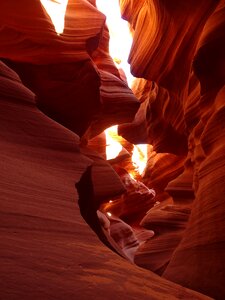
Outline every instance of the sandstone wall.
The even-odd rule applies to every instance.
[[[156,236],[151,240],[137,253],[136,262],[142,266],[154,271],[169,279],[207,294],[218,299],[224,299],[225,295],[224,282],[225,277],[224,268],[225,227],[224,220],[224,188],[225,170],[224,165],[225,159],[223,154],[225,149],[224,140],[224,89],[225,73],[224,62],[225,56],[224,29],[224,1],[187,1],[138,1],[120,0],[122,14],[131,24],[134,40],[129,59],[134,76],[143,78],[138,79],[133,89],[138,98],[145,103],[141,116],[136,115],[136,120],[131,124],[120,126],[120,132],[124,137],[136,142],[131,130],[138,124],[142,124],[145,131],[144,139],[153,145],[153,149],[158,153],[167,153],[167,165],[160,175],[162,179],[175,165],[169,163],[171,154],[175,155],[182,160],[184,169],[167,181],[167,187],[163,186],[163,191],[168,193],[174,199],[171,206],[162,201],[160,205],[152,208],[142,222],[146,228],[155,230]],[[148,170],[149,184],[154,183],[154,165],[150,164]]]

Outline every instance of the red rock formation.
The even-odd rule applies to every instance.
[[[224,147],[225,143],[224,124],[224,52],[224,0],[194,1],[183,2],[178,0],[120,0],[123,16],[130,22],[134,40],[129,59],[134,76],[140,77],[133,87],[134,96],[127,86],[122,73],[117,70],[108,54],[108,32],[105,26],[105,17],[96,9],[94,0],[69,0],[65,21],[64,34],[57,35],[49,17],[38,0],[30,1],[26,0],[16,1],[8,0],[0,3],[2,25],[0,31],[0,56],[3,60],[0,66],[0,113],[1,139],[0,155],[1,226],[0,233],[1,281],[0,298],[5,300],[14,299],[136,299],[209,299],[205,294],[218,299],[225,299],[224,280],[224,246],[225,241],[224,228]],[[114,171],[130,163],[130,143],[146,142],[153,146],[143,181],[148,186],[137,182],[127,183],[121,174]],[[123,122],[118,131],[128,140],[128,147],[115,161],[105,162],[104,155],[105,140],[100,134],[107,126]],[[115,209],[115,215],[122,216],[123,221],[113,216],[112,228],[99,219],[96,212],[103,203],[116,197],[114,202],[104,208]],[[103,243],[122,256],[128,256],[139,265],[150,270],[140,269],[117,256],[99,242],[86,223],[93,229]],[[152,188],[156,191],[156,199],[153,194],[147,187]],[[151,271],[160,274],[163,278],[154,275]],[[202,292],[191,291],[185,287]]]
[[[105,17],[86,1],[81,0],[69,1],[66,12],[64,33],[61,35],[57,35],[53,25],[49,17],[42,6],[39,0],[33,0],[31,4],[29,0],[23,0],[16,3],[12,0],[0,3],[1,13],[1,20],[4,27],[1,31],[1,57],[7,58],[15,61],[36,64],[48,64],[73,62],[91,59],[87,51],[92,51],[97,47],[102,29],[105,21]],[[90,15],[94,20],[95,26],[90,27]]]
[[[146,187],[143,183],[132,178],[130,176],[123,168],[122,171],[119,172],[121,180],[124,184],[125,192],[122,196],[102,205],[102,210],[106,212],[108,211],[125,221],[127,223],[135,227],[139,227],[139,224],[142,219],[147,211],[154,205],[155,201],[155,191]]]
[[[138,269],[113,254],[99,242],[82,219],[78,205],[78,195],[73,185],[81,180],[85,183],[86,192],[91,196],[92,190],[88,183],[91,179],[86,171],[93,161],[82,154],[78,146],[79,140],[78,136],[46,116],[36,108],[34,99],[35,95],[22,84],[17,74],[1,63],[0,72],[1,77],[0,86],[0,116],[1,138],[0,156],[1,174],[0,186],[1,192],[1,227],[0,231],[1,241],[0,251],[1,263],[1,284],[0,297],[5,300],[10,299],[69,299],[73,298],[80,299],[124,299],[124,293],[128,299],[162,299],[166,293],[170,295],[172,299],[185,299],[192,297],[196,299],[210,299],[199,294],[157,277],[143,270]],[[80,189],[80,201],[84,199]]]
[[[1,11],[5,11],[2,21],[5,25],[0,38],[2,46],[0,52],[0,56],[6,59],[10,65],[19,73],[23,82],[36,93],[38,107],[49,116],[81,136],[88,130],[85,136],[91,137],[100,133],[112,124],[131,121],[139,106],[136,99],[123,81],[114,76],[119,74],[107,53],[107,39],[104,28],[105,17],[92,5],[85,1],[69,1],[66,14],[64,34],[58,35],[54,32],[50,19],[46,15],[39,1],[34,1],[30,6],[29,1],[23,0],[16,11],[13,0],[1,4]],[[30,14],[32,9],[37,12],[33,18],[25,17]],[[103,39],[99,45],[103,31]],[[93,19],[96,25],[93,26]],[[89,129],[91,122],[93,124]],[[95,51],[98,46],[99,50]]]
[[[179,210],[191,209],[190,219],[182,222],[183,230],[179,229],[177,235],[174,226],[170,227],[171,221],[175,224],[180,224],[180,218],[170,213],[169,220],[165,202],[151,209],[141,224],[158,232],[153,239],[148,241],[137,253],[136,258],[137,263],[163,275],[171,280],[200,291],[218,299],[224,299],[225,295],[224,284],[225,276],[224,271],[224,243],[225,239],[223,218],[224,210],[224,159],[222,155],[224,151],[224,69],[225,50],[224,35],[224,1],[200,1],[197,6],[194,0],[184,4],[180,1],[138,1],[120,0],[122,14],[132,25],[134,40],[129,59],[134,76],[145,78],[147,82],[143,85],[143,78],[133,89],[138,98],[148,102],[145,111],[137,113],[134,123],[120,126],[121,135],[135,142],[136,137],[131,130],[142,125],[145,139],[151,142],[155,151],[172,153],[182,157],[186,157],[182,174],[177,170],[177,174],[167,182],[167,187],[163,187],[164,192],[169,193]],[[172,171],[169,163],[161,174],[162,179],[167,171]],[[147,172],[152,172],[148,165]],[[150,177],[154,180],[153,171]],[[146,129],[148,133],[146,138]]]
[[[222,282],[224,282],[224,268],[223,264],[224,260],[224,203],[223,199],[224,191],[224,180],[225,176],[224,169],[224,136],[224,96],[225,96],[223,88],[216,98],[214,109],[211,110],[211,117],[209,117],[201,135],[201,142],[202,152],[198,151],[199,160],[201,154],[201,162],[195,169],[194,180],[196,197],[193,203],[192,213],[182,241],[176,250],[169,265],[164,274],[165,278],[169,278],[193,288],[206,293],[218,299],[222,299],[224,294],[224,288]],[[182,267],[185,271],[185,277],[182,273]],[[201,270],[205,270],[203,279]],[[177,276],[178,269],[181,273]],[[178,265],[182,260],[182,264],[178,267]]]

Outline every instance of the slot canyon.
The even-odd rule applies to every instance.
[[[0,213],[0,300],[120,300],[225,299],[225,37],[225,0],[67,0],[0,0],[1,25],[0,35]],[[130,44],[127,58],[113,56],[110,49],[110,26],[104,13],[100,11],[100,2],[108,4],[109,16],[113,14],[112,3],[116,3],[129,32]],[[44,3],[54,6],[53,12],[63,3],[64,13],[57,28]],[[125,38],[121,38],[115,48],[116,52],[127,47]],[[117,24],[117,29],[122,33],[123,26]],[[124,69],[129,66],[131,74]]]

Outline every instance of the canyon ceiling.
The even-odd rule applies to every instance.
[[[122,17],[129,22],[133,38],[133,42],[128,60],[135,80],[131,90],[127,85],[124,72],[116,67],[108,52],[109,32],[105,24],[106,18],[96,7],[95,0],[69,0],[65,17],[65,26],[63,34],[57,34],[49,17],[39,0],[0,1],[1,26],[0,31],[0,196],[0,300],[51,299],[104,300],[113,299],[225,299],[225,72],[225,0],[119,0]],[[145,174],[134,179],[128,174],[131,167],[131,152],[133,144],[148,144],[148,159]],[[123,149],[117,158],[107,161],[105,153],[106,143],[104,129],[117,124]]]

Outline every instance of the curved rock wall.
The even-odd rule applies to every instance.
[[[162,189],[172,197],[173,202],[169,205],[164,201],[151,209],[143,220],[142,225],[149,229],[155,230],[156,235],[138,250],[135,261],[140,265],[154,271],[171,280],[209,295],[218,299],[224,299],[225,295],[224,282],[225,278],[224,267],[225,227],[223,215],[225,210],[224,199],[225,159],[223,154],[225,149],[224,135],[225,129],[224,115],[225,51],[225,34],[224,1],[187,1],[189,2],[160,0],[138,1],[120,0],[123,17],[129,21],[132,27],[134,40],[129,59],[134,76],[141,77],[133,87],[134,94],[145,103],[145,109],[139,110],[133,123],[120,126],[120,134],[134,143],[139,141],[131,130],[137,126],[141,127],[145,141],[150,142],[157,153],[169,153],[166,159],[171,160],[169,155],[176,154],[185,168],[178,170]],[[148,164],[147,174],[153,182],[155,169],[152,164]],[[169,161],[160,175],[163,179],[172,168]]]
[[[140,77],[133,88],[134,96],[124,80],[124,76],[114,66],[108,54],[108,32],[105,26],[105,17],[95,8],[95,0],[69,0],[65,21],[65,32],[61,35],[57,35],[49,18],[38,0],[31,1],[27,0],[15,1],[9,0],[0,2],[0,10],[2,25],[0,31],[1,83],[0,87],[1,165],[1,260],[1,285],[0,295],[4,300],[13,299],[153,299],[210,299],[205,294],[220,299],[224,299],[224,220],[223,216],[224,208],[224,88],[224,1],[215,0],[182,2],[175,0],[120,0],[123,16],[131,23],[134,40],[129,59],[134,75]],[[144,189],[142,205],[137,191],[124,194],[125,185],[107,161],[98,152],[103,152],[104,138],[100,133],[111,124],[124,123],[118,130],[131,143],[145,142],[153,145],[143,182],[158,193],[154,200],[152,190]],[[121,196],[127,207],[123,213],[131,213],[131,223],[136,225],[135,214],[139,219],[147,208],[151,208],[141,222],[142,231],[137,232],[137,237],[146,236],[147,241],[138,248],[130,226],[117,219],[111,236],[99,220],[96,212],[102,202]],[[123,253],[115,242],[117,238],[135,262],[148,270],[142,270],[120,258],[104,247],[81,218],[80,214],[106,245],[124,257]],[[135,246],[136,256],[126,244],[130,237]],[[124,241],[122,232],[128,233],[128,240]],[[204,294],[189,290],[181,285],[197,290]],[[149,269],[170,280],[156,276]]]
[[[190,297],[197,299],[211,299],[163,279],[159,278],[145,270],[141,270],[109,251],[96,237],[81,217],[78,205],[78,193],[74,185],[81,181],[84,183],[86,194],[93,198],[90,175],[87,170],[93,164],[93,160],[82,154],[79,148],[79,137],[42,113],[36,107],[33,93],[23,85],[16,73],[1,62],[0,67],[0,146],[0,183],[1,197],[0,216],[1,220],[0,229],[1,244],[0,249],[0,277],[1,281],[0,298],[5,300],[14,299],[110,299],[160,299],[169,294],[172,299],[186,299]],[[80,192],[80,200],[84,193]]]

